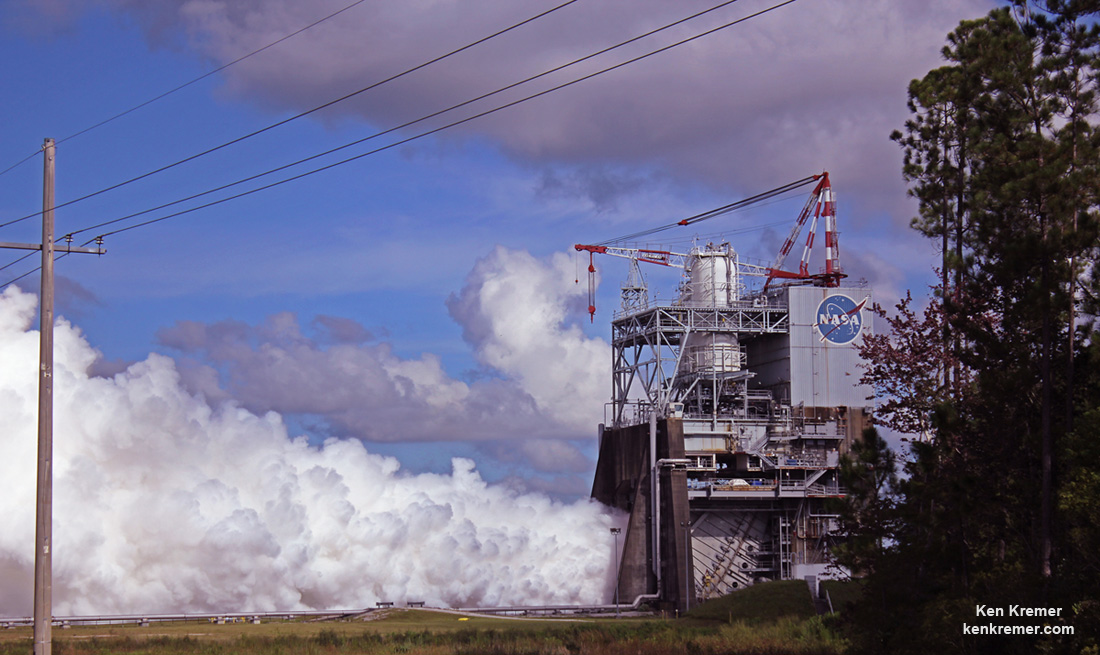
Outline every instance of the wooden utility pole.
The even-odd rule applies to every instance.
[[[34,597],[34,655],[51,655],[52,649],[52,479],[53,423],[53,358],[54,298],[54,258],[56,252],[102,254],[106,252],[101,248],[76,248],[69,246],[56,247],[54,243],[54,193],[55,143],[53,139],[46,139],[43,146],[44,171],[42,223],[42,244],[0,243],[0,249],[41,250],[40,317],[40,341],[36,531]]]
[[[43,207],[42,218],[40,313],[40,345],[36,533],[34,600],[34,655],[52,655],[52,558],[51,553],[52,531],[53,369],[54,287],[54,192],[55,148],[54,139],[46,139],[43,147],[44,157]]]

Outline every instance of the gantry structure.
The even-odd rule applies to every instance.
[[[828,500],[846,496],[839,477],[840,459],[869,424],[870,389],[862,384],[858,348],[870,328],[870,288],[840,285],[844,276],[831,249],[828,270],[819,275],[772,274],[781,269],[745,263],[728,243],[695,246],[689,253],[621,248],[578,246],[579,250],[630,258],[630,272],[623,288],[622,305],[611,321],[613,370],[611,399],[603,422],[593,497],[630,514],[619,562],[619,598],[648,598],[679,610],[763,580],[827,577],[830,573],[829,543],[838,528],[836,509]],[[651,302],[638,262],[682,268],[684,276],[674,301]]]

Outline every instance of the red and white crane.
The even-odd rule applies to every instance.
[[[589,317],[594,320],[595,307],[594,300],[595,287],[594,278],[595,269],[593,260],[594,254],[605,254],[631,260],[631,268],[627,283],[623,287],[623,305],[625,310],[642,308],[646,303],[646,289],[637,262],[642,262],[682,269],[696,277],[695,269],[717,258],[726,263],[715,269],[710,274],[727,278],[723,293],[729,299],[737,299],[740,293],[739,280],[745,276],[765,278],[770,270],[763,266],[742,262],[726,242],[718,246],[709,243],[705,248],[694,247],[688,254],[662,250],[627,248],[597,245],[575,244],[576,251],[587,251],[590,255],[589,278]]]
[[[594,321],[595,308],[595,277],[594,254],[605,254],[631,260],[631,270],[630,278],[635,281],[631,283],[638,287],[640,274],[636,267],[639,260],[659,265],[684,269],[689,255],[667,251],[618,247],[610,246],[576,244],[575,249],[580,252],[588,251],[590,258],[589,271],[589,302],[588,309],[590,316],[590,321]]]
[[[761,292],[766,292],[774,279],[810,281],[819,286],[836,287],[845,276],[840,266],[835,197],[830,182],[828,172],[823,172],[724,207],[667,225],[641,232],[634,236],[647,235],[679,225],[684,226],[765,200],[804,184],[813,182],[817,183],[771,267],[760,267],[736,261],[736,267],[742,274],[767,278]],[[606,254],[631,260],[631,280],[640,279],[636,262],[645,262],[657,265],[687,269],[692,255],[662,250],[618,247],[614,246],[575,244],[575,250],[589,253],[589,314],[593,321],[595,312],[595,277],[594,254]],[[825,267],[820,273],[809,273],[809,261],[815,238],[818,221],[823,219],[825,226]],[[808,220],[810,225],[797,272],[783,270],[783,265]],[[636,282],[624,288],[624,298],[628,288],[638,291],[643,288]]]
[[[773,279],[813,280],[821,286],[836,287],[846,275],[842,272],[839,261],[838,234],[836,228],[836,206],[828,172],[824,172],[819,176],[819,182],[815,187],[779,253],[774,265],[768,270],[768,278],[764,287],[765,292]],[[809,259],[813,246],[819,218],[824,218],[826,251],[824,271],[816,274],[809,274]],[[811,214],[813,218],[803,250],[798,272],[784,271],[782,267],[801,231]]]

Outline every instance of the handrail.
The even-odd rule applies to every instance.
[[[619,307],[613,314],[613,319],[619,319],[627,316],[644,313],[655,309],[672,310],[683,310],[687,309],[698,310],[740,310],[744,311],[763,310],[789,311],[789,302],[777,298],[766,298],[760,302],[753,300],[740,300],[721,305],[710,303],[677,300],[671,301],[659,301],[655,299],[647,302],[639,308],[624,309]]]

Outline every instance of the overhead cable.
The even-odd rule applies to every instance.
[[[207,78],[289,39],[365,2],[367,0],[356,0],[356,1],[316,21],[225,64],[128,109],[68,136],[56,140],[55,144],[59,144],[82,135],[125,116]],[[36,156],[39,151],[35,151],[23,159],[0,172],[3,175]]]
[[[798,0],[785,1],[754,13],[617,64],[508,103],[426,131],[345,159],[258,187],[200,205],[99,235],[105,237],[173,218],[240,198],[325,171],[411,142],[475,120],[593,78],[710,35],[793,3]],[[278,171],[376,137],[383,132],[314,156],[247,179],[252,180],[272,172]],[[90,231],[137,216],[132,215],[68,233],[74,235]],[[398,126],[383,133],[392,132],[405,126]],[[222,186],[219,190],[239,183]],[[408,125],[424,120],[411,121]],[[444,110],[433,115],[437,115],[449,110]],[[204,195],[208,192],[194,196]]]
[[[84,243],[85,246],[102,238],[153,224],[255,193],[298,179],[324,171],[415,140],[519,104],[600,75],[715,33],[793,3],[798,0],[786,0],[773,6],[684,39],[650,52],[582,77],[532,95],[402,140],[344,160],[257,188],[168,215],[102,234]],[[36,268],[19,277],[0,285],[0,289],[31,274]],[[93,226],[68,235],[89,231],[100,226]],[[772,197],[769,192],[765,192],[766,197]]]
[[[563,3],[449,52],[333,100],[254,131],[180,160],[58,205],[54,208],[62,208],[86,200],[131,184],[213,153],[334,105],[434,64],[442,60],[474,47],[568,6],[580,0],[568,0]],[[39,215],[33,213],[0,225],[2,228]]]
[[[32,250],[26,254],[14,260],[3,266],[0,266],[0,271],[5,270],[25,260],[36,254],[36,251]]]
[[[7,281],[0,285],[0,291],[11,285],[27,277],[42,269],[40,265],[14,278]],[[22,261],[28,257],[24,256],[12,262],[3,268],[7,268],[10,266]],[[55,262],[69,253],[63,253],[53,259]],[[37,253],[31,252],[32,255]]]
[[[711,12],[734,3],[739,0],[726,0],[712,7],[579,58],[489,92],[418,118],[305,158],[195,194],[82,229],[72,234],[85,232],[141,216],[228,189],[326,156],[443,115],[576,65],[689,21]]]

